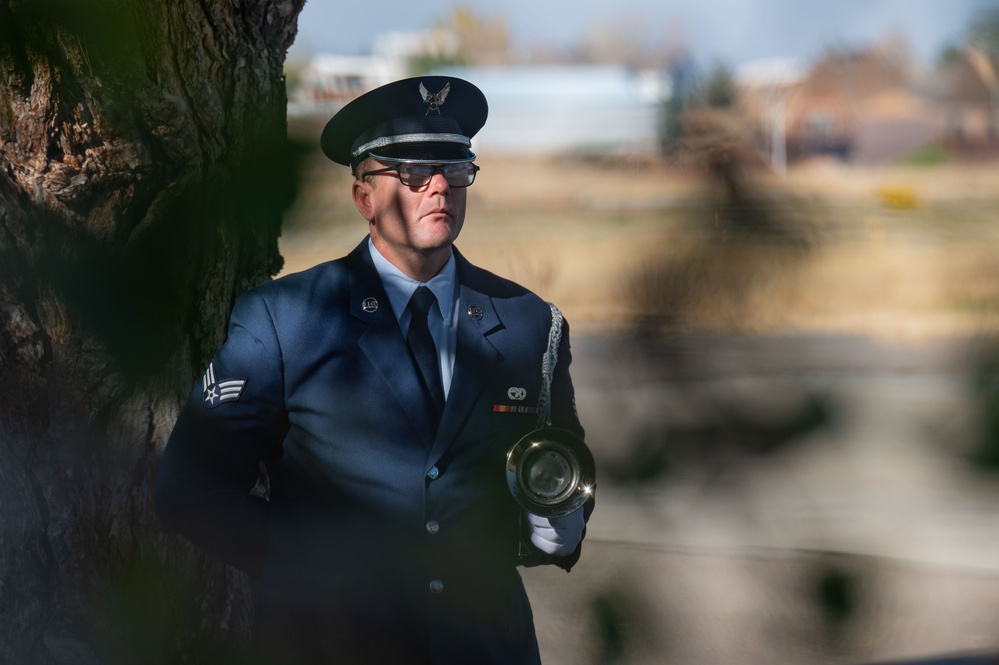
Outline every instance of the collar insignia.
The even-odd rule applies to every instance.
[[[419,88],[421,97],[428,106],[426,116],[433,112],[440,116],[440,108],[445,102],[445,100],[450,90],[450,83],[448,82],[440,91],[435,94],[430,93],[421,81]]]

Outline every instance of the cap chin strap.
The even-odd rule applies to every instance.
[[[384,156],[374,153],[369,153],[367,156],[379,161],[393,164],[397,163],[402,164],[430,164],[434,165],[467,163],[475,161],[476,155],[469,150],[469,156],[465,157],[449,159],[442,159],[438,158],[430,159],[417,159],[398,157],[390,157]]]
[[[450,159],[418,159],[395,157],[390,157],[371,152],[354,159],[350,166],[352,175],[356,175],[357,166],[365,159],[369,157],[374,159],[380,162],[394,164],[430,164],[434,165],[467,163],[474,162],[477,158],[476,154],[468,149],[468,156]]]
[[[450,133],[428,133],[419,133],[379,137],[363,144],[352,151],[352,156],[354,160],[364,153],[394,145],[414,143],[449,143],[462,145],[469,148],[471,144],[470,139],[462,134]]]

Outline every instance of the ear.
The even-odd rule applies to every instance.
[[[373,188],[371,184],[360,179],[355,179],[352,186],[352,196],[354,204],[362,216],[370,223],[374,221],[374,207],[372,199],[373,193]]]

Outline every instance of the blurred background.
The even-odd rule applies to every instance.
[[[482,170],[469,193],[469,210],[458,246],[472,262],[519,281],[560,306],[573,328],[573,372],[580,415],[598,464],[598,500],[580,562],[572,571],[526,569],[545,663],[999,663],[999,163],[999,3],[973,0],[757,1],[490,2],[350,3],[310,0],[299,18],[299,34],[288,56],[289,133],[306,154],[302,192],[286,216],[281,246],[287,273],[345,254],[367,233],[349,198],[350,175],[318,153],[318,134],[331,113],[357,95],[393,79],[431,73],[459,75],[483,88],[491,117],[472,143]]]

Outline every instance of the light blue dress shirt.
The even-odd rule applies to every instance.
[[[449,392],[454,366],[457,332],[456,306],[457,294],[456,265],[453,253],[441,271],[428,282],[422,283],[407,276],[382,256],[369,237],[367,246],[400,327],[404,340],[408,332],[411,315],[408,309],[408,304],[415,290],[425,284],[435,295],[438,306],[428,313],[428,326],[438,351],[441,374],[445,398]]]

